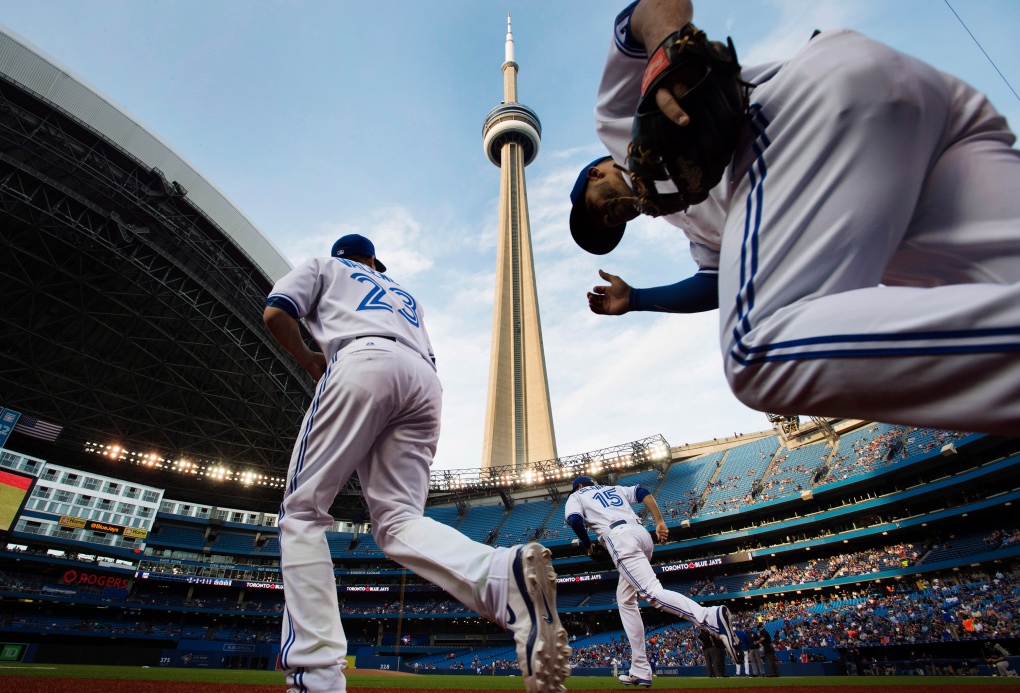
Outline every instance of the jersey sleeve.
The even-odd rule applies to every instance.
[[[629,299],[630,309],[636,311],[649,311],[679,313],[693,313],[702,312],[718,308],[718,272],[700,272],[673,285],[643,289],[631,288]]]
[[[564,510],[565,519],[569,522],[569,518],[573,515],[577,515],[584,519],[584,509],[576,494],[572,494],[567,500]]]
[[[283,310],[295,320],[302,318],[309,314],[317,303],[322,283],[322,274],[320,270],[320,262],[319,258],[313,258],[300,265],[276,282],[266,302],[266,307],[275,307]]]
[[[647,58],[645,47],[634,38],[630,30],[630,19],[637,2],[633,2],[616,17],[613,37],[603,72],[594,113],[596,132],[616,163],[625,165],[628,144],[631,140],[632,121],[640,96],[641,81]]]

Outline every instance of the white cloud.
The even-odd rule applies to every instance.
[[[406,208],[398,206],[375,210],[363,218],[324,225],[321,232],[290,238],[283,244],[282,251],[294,265],[312,257],[328,255],[333,243],[343,235],[357,233],[368,237],[376,247],[377,255],[389,268],[399,268],[399,276],[408,278],[429,270],[434,266],[434,261],[428,254],[428,249],[423,241],[421,225]]]

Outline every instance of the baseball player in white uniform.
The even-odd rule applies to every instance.
[[[753,408],[779,413],[824,415],[1002,434],[1020,433],[1020,152],[1010,147],[1016,138],[985,96],[958,79],[850,30],[820,32],[787,62],[742,68],[741,78],[753,85],[746,127],[726,174],[707,200],[666,218],[688,235],[699,275],[671,286],[637,290],[611,274],[588,295],[593,312],[618,315],[631,310],[690,312],[720,307],[720,338],[726,376],[736,396]],[[584,168],[572,194],[571,231],[580,245],[593,253],[608,253],[621,239],[626,221],[637,216],[629,181],[613,164],[624,166],[649,49],[694,17],[689,0],[639,0],[618,15],[595,110],[596,131],[613,157]],[[679,127],[690,121],[668,90],[653,95],[662,112]],[[656,185],[665,192],[671,180]]]
[[[439,433],[442,391],[424,321],[424,311],[413,295],[387,275],[369,239],[352,233],[337,240],[330,257],[309,259],[277,282],[269,296],[263,319],[274,337],[318,383],[295,444],[279,518],[282,575],[286,594],[280,658],[292,693],[334,693],[346,690],[342,666],[347,648],[339,614],[333,564],[325,535],[334,522],[328,511],[336,495],[352,473],[357,472],[371,517],[373,536],[386,556],[439,586],[479,614],[513,632],[527,692],[563,691],[570,649],[555,608],[555,579],[549,550],[535,543],[513,548],[495,548],[474,542],[450,527],[422,516]],[[311,351],[301,339],[298,320],[303,319],[320,351]]]
[[[590,557],[594,553],[587,529],[593,530],[610,555],[620,574],[617,591],[617,600],[622,623],[630,644],[632,655],[629,673],[618,676],[622,684],[651,687],[653,672],[647,657],[644,626],[639,607],[639,597],[662,611],[690,621],[718,635],[723,641],[733,661],[737,662],[736,641],[728,608],[724,606],[706,608],[681,594],[663,588],[650,563],[653,551],[653,543],[650,533],[645,529],[632,509],[632,504],[643,503],[652,514],[656,524],[656,535],[661,542],[668,538],[668,530],[655,500],[647,490],[640,486],[605,486],[596,484],[592,477],[582,476],[573,480],[573,491],[564,508],[565,517]]]

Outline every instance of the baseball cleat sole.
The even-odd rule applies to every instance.
[[[736,646],[737,639],[732,626],[731,615],[727,606],[719,606],[717,616],[719,631],[717,634],[723,641],[732,661],[735,662],[739,661]]]
[[[515,631],[515,642],[527,693],[561,693],[565,691],[564,679],[570,675],[569,660],[571,650],[567,643],[567,634],[556,611],[556,575],[551,563],[551,551],[538,543],[529,543],[520,549],[513,562],[511,589],[517,589],[522,597],[531,622],[527,633],[521,628]]]

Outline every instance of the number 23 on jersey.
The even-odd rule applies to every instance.
[[[350,278],[369,285],[369,290],[362,300],[357,309],[358,311],[367,310],[385,310],[389,312],[394,312],[394,308],[387,300],[387,291],[371,275],[361,272],[350,274]],[[410,324],[417,328],[421,325],[416,311],[417,304],[414,298],[408,293],[400,288],[390,287],[389,292],[400,298],[402,305],[396,312],[406,319]]]

